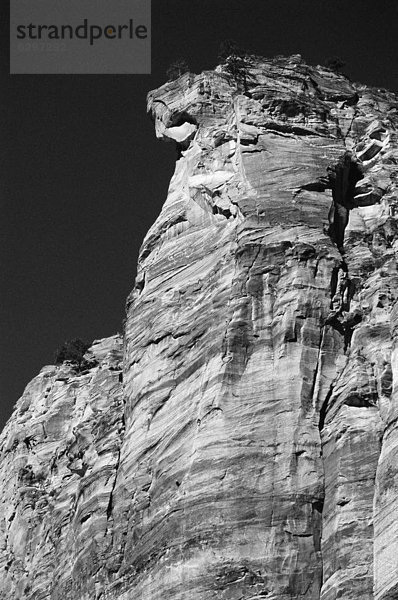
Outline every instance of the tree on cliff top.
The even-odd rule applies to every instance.
[[[166,72],[166,75],[169,82],[177,79],[185,73],[189,72],[189,68],[188,64],[185,59],[179,58],[172,62],[169,66]]]
[[[245,52],[238,46],[237,42],[231,39],[225,39],[220,44],[218,58],[219,62],[223,63],[231,56],[241,56]]]
[[[247,51],[240,48],[234,40],[228,39],[221,42],[219,50],[218,59],[219,62],[225,64],[225,68],[234,78],[239,86],[241,83],[246,91],[247,85],[246,75],[247,69],[247,60],[250,55]]]
[[[76,338],[71,340],[67,341],[56,351],[55,356],[55,364],[61,364],[65,361],[69,361],[75,363],[80,370],[83,362],[83,357],[86,352],[91,344],[84,341],[79,338]]]
[[[345,65],[346,67],[346,62],[344,61],[340,58],[336,56],[329,58],[325,60],[324,66],[329,69],[337,73],[341,73]]]

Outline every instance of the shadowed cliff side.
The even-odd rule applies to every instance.
[[[244,86],[223,65],[199,75],[188,73],[148,94],[148,105],[158,136],[177,145],[178,158],[163,211],[143,241],[135,287],[128,299],[123,358],[123,386],[112,360],[78,381],[66,374],[67,394],[85,398],[59,414],[50,447],[43,430],[59,394],[47,397],[42,373],[37,386],[28,388],[29,407],[21,400],[2,435],[2,499],[8,508],[2,523],[0,598],[42,600],[216,599],[392,599],[398,585],[396,503],[397,418],[394,397],[397,273],[397,98],[391,93],[355,84],[328,69],[309,67],[297,55],[282,59],[246,58]],[[61,469],[63,450],[75,466],[59,479],[43,467],[50,461]],[[22,501],[31,471],[35,474],[35,499],[26,506]],[[35,425],[35,443],[13,443]]]

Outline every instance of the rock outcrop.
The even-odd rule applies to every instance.
[[[173,142],[179,155],[163,210],[142,244],[135,288],[129,296],[123,344],[118,336],[94,344],[87,356],[90,363],[85,372],[76,373],[72,365],[45,368],[27,387],[0,439],[0,494],[2,505],[0,565],[0,598],[31,600],[186,600],[391,599],[398,598],[398,387],[398,295],[397,250],[398,101],[394,93],[357,84],[325,68],[307,66],[299,55],[269,60],[251,57],[238,74],[226,64],[198,75],[188,73],[148,94],[148,105],[159,137]]]

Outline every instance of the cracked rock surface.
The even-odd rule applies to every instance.
[[[113,505],[113,493],[124,429],[122,385],[122,340],[118,335],[94,343],[86,355],[90,363],[85,371],[79,372],[70,364],[44,367],[26,388],[0,438],[1,511],[0,516],[1,545],[0,554],[0,598],[4,600],[58,598],[97,598],[99,585],[112,541]]]
[[[148,106],[158,135],[178,148],[178,158],[164,207],[142,244],[135,287],[128,299],[124,340],[117,336],[94,344],[88,354],[93,358],[86,373],[75,374],[71,365],[45,368],[27,387],[1,437],[0,598],[31,600],[184,600],[337,599],[392,600],[398,596],[398,410],[396,382],[398,370],[397,176],[398,172],[397,97],[388,91],[355,84],[323,67],[309,67],[297,56],[275,59],[248,58],[244,78],[237,81],[224,65],[198,75],[188,73],[148,94]]]

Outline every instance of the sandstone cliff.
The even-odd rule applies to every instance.
[[[128,299],[123,346],[118,336],[94,344],[88,355],[92,365],[84,373],[76,373],[71,365],[47,367],[28,385],[0,439],[0,491],[1,501],[0,598],[31,600],[186,600],[391,599],[398,598],[398,429],[397,376],[398,370],[397,175],[398,171],[397,98],[389,92],[356,84],[326,69],[307,66],[298,56],[269,60],[251,58],[242,77],[232,77],[225,65],[199,75],[187,74],[148,94],[148,105],[159,137],[173,142],[179,154],[164,208],[142,244],[135,287]]]

